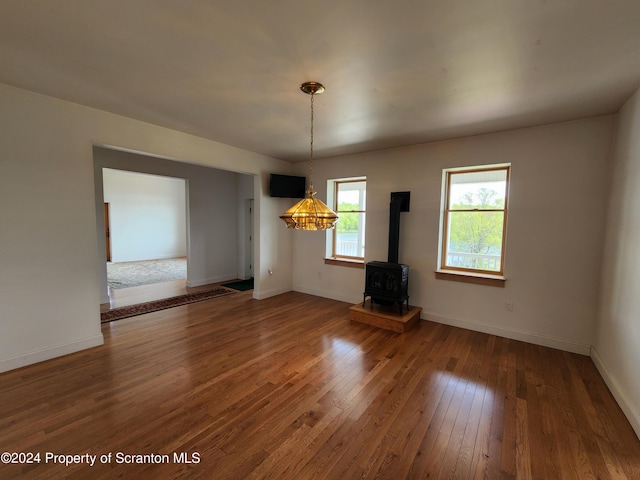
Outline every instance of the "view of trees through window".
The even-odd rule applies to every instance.
[[[508,167],[498,169],[456,172],[447,172],[447,199],[445,253],[443,257],[443,266],[471,270],[501,272],[503,265],[503,241],[505,229],[508,171]]]
[[[339,216],[334,233],[334,256],[339,257],[349,257],[361,259],[364,257],[366,187],[366,181],[362,180],[356,181],[340,181],[336,182],[336,212]]]

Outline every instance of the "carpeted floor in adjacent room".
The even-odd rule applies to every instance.
[[[187,262],[185,256],[176,258],[125,262],[107,262],[107,279],[109,287],[115,289],[119,289],[165,282],[187,278]]]

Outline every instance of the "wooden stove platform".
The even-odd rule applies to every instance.
[[[372,304],[370,300],[367,300],[364,306],[360,303],[350,307],[350,317],[351,323],[357,322],[366,324],[389,330],[400,333],[404,333],[414,326],[420,319],[421,307],[409,306],[409,311],[406,311],[406,306],[403,310],[403,315],[399,314],[397,306],[388,307]]]

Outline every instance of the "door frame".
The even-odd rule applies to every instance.
[[[104,204],[104,221],[105,235],[106,257],[106,262],[110,262],[112,258],[111,246],[110,237],[110,204],[106,202]]]

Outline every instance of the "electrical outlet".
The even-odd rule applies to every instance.
[[[509,301],[505,302],[505,310],[508,311],[513,311],[514,309],[514,305],[512,301]]]

